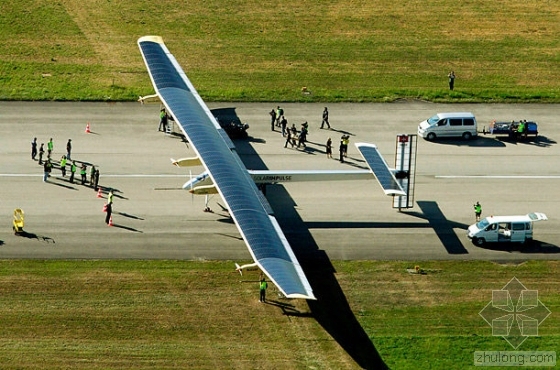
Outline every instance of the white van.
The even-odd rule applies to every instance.
[[[546,214],[536,212],[520,216],[493,216],[487,217],[475,224],[469,226],[467,237],[472,240],[474,244],[481,246],[486,243],[499,242],[516,242],[523,243],[532,241],[533,237],[533,230],[532,223],[536,221],[547,220]]]
[[[473,137],[477,136],[477,123],[473,114],[469,112],[459,112],[455,113],[439,113],[420,123],[418,127],[418,135],[428,140],[433,140],[439,137],[460,137],[465,140],[469,140]]]

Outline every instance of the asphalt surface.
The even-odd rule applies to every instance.
[[[383,104],[328,104],[332,130],[319,129],[324,104],[282,104],[289,124],[308,121],[310,126],[309,143],[306,149],[284,148],[284,139],[278,131],[271,132],[268,112],[277,104],[247,103],[215,103],[209,105],[217,116],[249,123],[250,139],[234,141],[248,169],[357,169],[365,165],[353,143],[363,141],[376,144],[390,165],[394,163],[396,135],[401,133],[414,134],[420,121],[438,112],[471,111],[476,115],[480,130],[492,120],[532,120],[539,123],[539,139],[520,142],[486,136],[470,141],[453,140],[429,142],[419,138],[414,209],[399,211],[392,208],[392,198],[385,196],[376,181],[312,182],[268,186],[267,196],[290,243],[301,258],[320,251],[331,259],[426,260],[467,259],[510,261],[534,259],[558,259],[560,255],[560,164],[558,105],[448,105],[419,102],[400,102]],[[217,194],[208,202],[214,213],[204,213],[204,196],[193,196],[180,188],[192,175],[198,174],[202,168],[185,169],[172,166],[169,158],[191,157],[194,153],[179,135],[167,135],[157,130],[159,105],[120,103],[0,102],[0,259],[22,258],[55,259],[224,259],[242,261],[250,260],[250,255],[236,228],[220,205],[222,201]],[[473,205],[477,200],[483,205],[483,216],[524,214],[535,211],[546,213],[550,220],[534,225],[535,245],[523,249],[516,245],[476,247],[466,237],[466,228],[474,222]],[[47,183],[42,182],[43,168],[29,156],[33,137],[46,144],[52,136],[54,143],[53,158],[58,161],[64,154],[67,140],[72,138],[72,159],[99,166],[103,200],[92,188],[69,182],[56,167]],[[328,137],[332,138],[335,159],[342,134],[350,134],[350,146],[346,163],[326,158],[324,145]],[[116,189],[112,228],[105,224],[102,209],[108,188]],[[12,214],[16,207],[25,211],[24,233],[16,236],[12,230]],[[88,122],[92,133],[84,132]]]

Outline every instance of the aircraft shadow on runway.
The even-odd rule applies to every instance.
[[[365,369],[382,369],[387,368],[373,343],[356,318],[335,276],[336,271],[325,251],[319,249],[306,224],[300,217],[296,210],[294,201],[282,185],[271,186],[267,193],[267,197],[273,209],[282,209],[282,218],[278,219],[280,225],[283,229],[290,230],[286,237],[303,268],[317,298],[317,301],[308,301],[312,316],[354,360],[361,367]]]
[[[397,228],[401,229],[414,228],[429,228],[431,227],[424,222],[386,222],[364,221],[309,221],[304,223],[308,229],[368,229],[372,228],[379,229],[388,229]]]
[[[454,228],[459,228],[467,230],[468,225],[448,220],[435,201],[416,201],[422,212],[420,213],[414,211],[410,212],[404,211],[403,213],[407,214],[427,220],[430,226],[434,231],[449,254],[468,254],[468,252],[454,231]]]
[[[277,219],[282,228],[291,232],[286,236],[312,287],[317,300],[308,302],[311,315],[348,354],[362,369],[386,369],[387,367],[371,340],[356,318],[335,276],[335,269],[325,252],[319,249],[308,228],[295,209],[295,203],[284,187],[278,185],[267,188],[267,198],[273,209],[282,210],[282,217]],[[245,163],[247,168],[264,170],[266,167],[248,141],[238,140],[234,142],[239,151],[248,155],[242,157],[243,162],[247,159],[249,163]],[[285,307],[281,307],[284,314],[295,316],[307,316],[308,314],[287,311]]]

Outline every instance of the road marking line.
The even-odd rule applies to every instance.
[[[446,179],[474,179],[478,178],[485,179],[560,179],[560,176],[552,175],[548,176],[542,175],[544,176],[538,175],[436,175],[435,178]]]
[[[190,175],[174,175],[156,174],[152,175],[148,174],[121,174],[123,175],[115,174],[102,174],[101,177],[106,178],[164,178],[162,177],[169,178],[188,178]],[[0,177],[42,177],[44,174],[0,174]],[[78,173],[75,178],[79,179],[80,177]],[[58,175],[54,175],[56,178],[60,178]],[[67,171],[67,176],[69,179],[69,175]]]

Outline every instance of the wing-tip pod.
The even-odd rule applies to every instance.
[[[402,188],[384,159],[381,155],[376,145],[374,144],[360,142],[355,144],[355,145],[365,160],[368,166],[375,176],[386,195],[396,195],[405,196],[406,192]]]
[[[317,298],[313,295],[309,296],[301,294],[289,294],[291,295],[287,295],[286,298],[295,299],[300,299],[313,300],[317,300]]]
[[[137,42],[140,44],[142,42],[153,42],[163,44],[163,39],[161,36],[149,35],[147,36],[143,36],[139,38]]]

